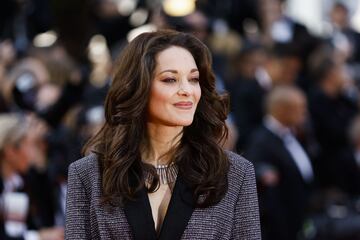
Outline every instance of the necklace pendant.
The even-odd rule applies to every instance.
[[[177,177],[178,171],[177,165],[176,165],[173,163],[172,163],[168,165],[159,165],[155,167],[157,173],[159,177],[159,180],[160,184],[169,184],[175,182]]]

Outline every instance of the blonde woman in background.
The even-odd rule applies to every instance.
[[[60,227],[53,227],[54,221],[53,215],[54,211],[50,183],[46,173],[46,157],[43,138],[46,131],[45,125],[33,116],[27,117],[17,114],[9,114],[0,114],[0,201],[0,239],[9,240],[17,239],[32,240],[60,240],[64,238],[64,230]]]

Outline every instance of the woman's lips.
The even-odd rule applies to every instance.
[[[186,109],[191,109],[193,105],[193,103],[191,102],[178,102],[173,105],[178,108],[188,110]]]

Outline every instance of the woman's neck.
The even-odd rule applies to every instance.
[[[182,134],[183,126],[174,127],[170,126],[159,125],[151,123],[148,123],[148,135],[149,137],[147,149],[143,151],[142,158],[145,163],[151,164],[155,166],[164,164],[168,164],[171,160],[168,156],[163,156],[167,153],[180,141]]]

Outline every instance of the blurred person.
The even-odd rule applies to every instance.
[[[244,155],[255,164],[255,170],[259,186],[259,200],[261,219],[263,239],[268,240],[282,240],[297,239],[297,235],[302,226],[305,215],[309,191],[314,178],[312,163],[306,150],[300,143],[296,137],[296,133],[294,130],[305,123],[307,112],[306,108],[307,104],[305,96],[302,91],[293,86],[276,86],[269,94],[266,99],[266,115],[262,124],[253,134]]]
[[[7,76],[11,67],[14,63],[16,59],[16,56],[15,49],[11,40],[8,39],[3,41],[0,40],[0,89],[3,89],[6,84],[7,78]],[[0,112],[5,112],[9,111],[9,107],[5,99],[4,93],[0,90]]]
[[[260,40],[265,46],[270,47],[279,43],[291,45],[296,47],[300,61],[300,68],[299,73],[300,77],[297,81],[301,87],[305,90],[308,85],[307,81],[308,81],[307,77],[308,73],[307,64],[309,58],[312,52],[317,49],[318,45],[322,42],[319,38],[310,33],[304,25],[286,14],[285,7],[287,0],[260,0],[258,6],[258,10],[260,22]]]
[[[351,198],[360,197],[360,117],[357,113],[348,128],[348,135],[350,143],[348,147],[344,147],[336,156],[336,159],[338,159],[338,164],[336,164],[336,171],[334,176],[331,176],[336,179],[336,181],[333,187],[345,194]]]
[[[331,36],[333,43],[339,50],[344,51],[345,56],[344,57],[346,61],[355,62],[360,62],[360,43],[359,45],[360,38],[360,34],[356,31],[350,26],[350,15],[349,10],[345,3],[335,2],[332,7],[330,13],[330,19],[333,29]]]
[[[105,120],[104,117],[104,111],[101,100],[97,105],[86,106],[87,102],[84,101],[82,105],[71,109],[64,117],[64,121],[57,128],[52,130],[47,138],[48,144],[48,157],[49,159],[48,170],[50,178],[55,182],[54,190],[56,197],[57,212],[56,213],[56,225],[65,226],[65,213],[67,181],[68,167],[75,159],[81,158],[81,149],[84,144],[99,131]]]
[[[262,30],[263,37],[263,43],[267,46],[271,45],[275,42],[280,42],[285,43],[293,41],[300,32],[302,35],[307,32],[306,28],[301,24],[295,21],[284,13],[284,5],[286,2],[286,0],[261,0],[258,5],[258,13],[260,17],[260,26]]]
[[[293,47],[286,44],[279,44],[266,51],[265,60],[261,60],[262,65],[254,68],[255,72],[251,79],[237,79],[230,89],[232,108],[234,115],[235,121],[239,134],[237,145],[237,151],[242,152],[253,130],[257,128],[261,123],[265,112],[263,104],[265,96],[274,86],[285,85],[293,85],[299,73],[300,65],[300,61],[296,51]]]
[[[329,14],[332,28],[331,34],[329,38],[330,43],[333,45],[335,52],[334,60],[344,63],[349,72],[359,88],[360,82],[360,34],[351,26],[350,21],[350,10],[345,2],[335,2],[333,5]]]
[[[99,132],[90,141],[85,150],[94,152],[70,165],[68,185],[66,221],[66,239],[121,238],[148,239],[192,239],[197,238],[212,239],[216,238],[233,239],[260,239],[260,232],[255,181],[252,165],[248,161],[233,153],[224,151],[220,145],[226,131],[225,123],[227,99],[215,91],[215,78],[212,72],[210,52],[204,44],[190,34],[167,30],[141,34],[128,44],[122,54],[105,102],[105,123]]]
[[[84,99],[84,92],[92,85],[89,83],[90,69],[87,65],[78,63],[74,58],[69,55],[64,46],[58,44],[52,48],[44,51],[44,52],[38,49],[31,53],[43,63],[48,73],[48,81],[44,84],[38,87],[36,94],[35,112],[53,128],[56,128],[60,126],[64,117],[72,108],[78,104],[81,104]]]
[[[11,113],[7,114],[0,114],[0,160],[1,212],[0,239],[26,239],[53,240],[60,240],[64,238],[64,230],[60,227],[54,227],[54,209],[52,195],[52,187],[46,173],[46,157],[42,140],[43,136],[46,131],[46,127],[34,117],[26,117],[16,114]]]
[[[336,183],[342,180],[337,178],[339,167],[342,163],[340,153],[345,149],[349,148],[350,144],[348,137],[348,127],[352,120],[359,111],[359,102],[358,91],[353,84],[351,79],[347,75],[343,64],[337,63],[333,60],[329,58],[325,58],[315,66],[312,75],[315,82],[312,89],[309,94],[309,106],[310,116],[314,126],[315,134],[317,140],[320,146],[320,155],[315,167],[318,174],[321,186],[326,187],[330,187],[338,184]]]
[[[287,1],[285,0],[260,0],[258,7],[258,12],[260,20],[260,27],[262,31],[262,41],[265,46],[270,46],[276,43],[297,43],[302,50],[301,53],[303,54],[307,54],[306,51],[311,49],[311,45],[314,44],[313,40],[314,40],[313,36],[309,33],[306,27],[285,14],[284,7]]]
[[[257,69],[261,67],[266,59],[266,55],[264,47],[260,44],[255,42],[248,41],[244,41],[240,50],[231,57],[230,61],[231,67],[230,65],[228,80],[229,87],[231,90],[232,83],[238,83],[242,81],[251,80],[255,78]]]
[[[71,108],[82,100],[83,93],[88,85],[88,80],[89,72],[87,68],[83,68],[72,59],[61,46],[55,46],[46,50],[32,49],[30,56],[23,59],[15,64],[2,82],[1,93],[4,99],[4,103],[9,111],[30,111],[35,113],[47,122],[48,125],[55,129],[59,125],[66,114]]]

